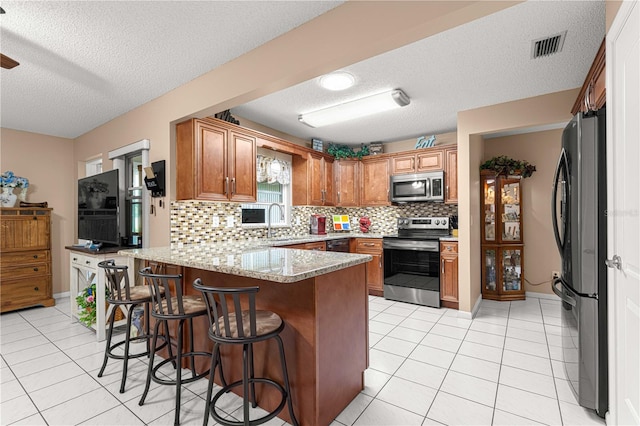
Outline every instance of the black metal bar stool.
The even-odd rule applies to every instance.
[[[256,310],[256,297],[259,287],[236,288],[214,288],[203,285],[200,279],[196,279],[193,284],[194,288],[202,292],[209,316],[209,338],[215,343],[212,356],[209,381],[204,419],[204,426],[207,426],[209,414],[219,423],[228,426],[251,425],[259,425],[268,421],[278,415],[287,403],[291,421],[294,426],[299,424],[294,414],[283,343],[280,334],[285,326],[284,322],[275,312]],[[254,378],[253,343],[275,338],[278,344],[284,383],[284,387],[270,378]],[[215,370],[220,358],[220,347],[225,344],[243,345],[243,378],[228,385],[223,381],[223,388],[212,397]],[[253,408],[257,406],[256,400],[255,383],[261,383],[275,387],[282,395],[281,403],[272,411],[259,419],[249,420],[249,398]],[[244,420],[240,422],[233,422],[219,415],[215,406],[218,399],[233,388],[241,385],[243,389],[243,406]]]
[[[211,353],[203,351],[194,351],[193,318],[207,315],[207,307],[200,296],[183,295],[181,274],[175,275],[155,274],[151,273],[151,268],[145,268],[138,273],[149,282],[152,294],[152,303],[151,316],[156,320],[154,330],[145,389],[138,404],[143,405],[149,390],[151,380],[157,383],[165,385],[174,385],[176,389],[176,403],[174,424],[179,426],[181,390],[182,385],[195,381],[208,375],[210,370],[197,374],[195,367],[195,360],[197,356],[211,357]],[[169,357],[154,366],[155,348],[158,336],[160,324],[164,324],[165,337],[168,343]],[[175,380],[159,377],[158,370],[170,362],[174,365],[176,372]],[[169,333],[168,321],[177,321],[178,325],[177,334],[176,354],[174,355]],[[188,322],[189,340],[189,351],[183,353],[183,330],[185,322]],[[190,359],[191,377],[183,378],[181,366],[183,359]],[[173,285],[174,293],[170,291]]]
[[[151,301],[151,293],[148,286],[135,286],[131,287],[128,274],[128,267],[124,265],[116,265],[114,260],[104,260],[97,265],[105,270],[108,286],[107,302],[113,306],[108,321],[109,325],[103,363],[97,377],[102,377],[109,358],[123,360],[123,366],[121,384],[119,392],[124,394],[129,360],[150,355],[149,342],[150,338],[149,327],[148,306]],[[112,338],[116,314],[118,308],[126,309],[127,322],[124,341],[112,344]],[[144,320],[145,328],[144,333],[131,338],[132,315],[135,308],[140,305],[145,305],[145,316]],[[146,351],[130,354],[130,342],[146,340]],[[114,353],[115,349],[124,345],[124,355]]]

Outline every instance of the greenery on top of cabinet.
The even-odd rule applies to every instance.
[[[368,145],[362,145],[360,151],[355,151],[352,147],[345,145],[339,145],[330,143],[327,152],[335,158],[340,159],[353,158],[362,159],[363,156],[367,156],[370,153]]]

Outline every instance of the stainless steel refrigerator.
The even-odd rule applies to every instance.
[[[552,289],[561,298],[562,352],[566,375],[580,405],[596,410],[597,414],[603,418],[608,408],[607,342],[606,237],[606,214],[605,109],[587,114],[578,113],[564,129],[562,137],[562,148],[553,183],[552,216],[555,237],[562,260],[562,275],[552,283]]]

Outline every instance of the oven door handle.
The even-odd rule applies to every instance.
[[[387,242],[383,242],[383,249],[396,250],[422,251],[431,252],[439,252],[439,247],[435,244],[430,244],[424,245],[426,244],[415,243],[415,245],[405,244],[401,243]]]

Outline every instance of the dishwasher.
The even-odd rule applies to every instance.
[[[342,239],[326,240],[326,251],[341,252],[349,252],[349,241],[350,240],[347,238]]]

